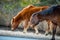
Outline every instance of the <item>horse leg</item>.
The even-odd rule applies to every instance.
[[[37,25],[32,25],[34,24],[30,25],[35,31],[36,34],[38,34],[38,27],[35,26]]]
[[[24,24],[24,28],[23,33],[26,33],[28,28],[29,28],[28,21],[29,20],[25,20]]]
[[[52,28],[52,22],[49,20],[47,21],[48,23],[47,22],[48,26],[46,30],[45,35],[46,35],[50,34],[48,33],[51,32]]]
[[[38,33],[38,29],[35,25],[34,27],[35,33],[38,34],[39,32]]]
[[[53,27],[52,34],[52,39],[50,40],[55,40],[55,37],[57,25],[53,23]]]

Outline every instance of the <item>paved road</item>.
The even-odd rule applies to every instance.
[[[51,35],[45,36],[44,34],[40,33],[38,35],[32,32],[23,33],[22,31],[18,30],[19,31],[15,30],[17,31],[12,31],[8,28],[0,28],[0,40],[2,40],[6,39],[7,40],[7,38],[12,40],[13,39],[14,40],[16,37],[17,40],[22,39],[26,40],[27,38],[27,40],[31,39],[32,40],[50,40],[51,39]],[[56,36],[56,40],[60,40],[60,36]],[[3,38],[5,39],[2,39]]]
[[[0,35],[2,35],[0,36],[1,37],[1,36],[5,36],[5,37],[8,36],[10,38],[10,37],[13,37],[13,40],[15,36],[18,40],[19,38],[28,38],[28,39],[31,38],[31,39],[36,39],[36,40],[50,40],[51,39],[51,35],[45,36],[44,34],[39,34],[37,35],[37,34],[30,32],[24,34],[23,32],[20,32],[20,31],[8,31],[8,30],[0,30]],[[60,40],[60,36],[56,36],[56,40]],[[4,38],[4,37],[3,37]]]
[[[0,40],[36,40],[38,39],[34,39],[22,38],[12,37],[4,36],[0,36]]]

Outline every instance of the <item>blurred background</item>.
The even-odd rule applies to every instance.
[[[10,25],[10,22],[12,18],[13,17],[21,10],[25,7],[31,4],[33,4],[35,6],[42,6],[49,5],[47,6],[55,5],[59,5],[60,4],[60,0],[0,0],[0,26],[6,26],[6,27]],[[40,24],[39,26],[41,30],[42,29],[45,28],[43,29],[47,28],[44,26],[48,26],[47,25],[45,21],[41,23]],[[59,30],[58,31],[59,33]]]

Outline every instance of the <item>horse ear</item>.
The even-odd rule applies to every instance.
[[[26,6],[29,8],[33,8],[35,6],[31,5]]]
[[[13,17],[12,22],[14,22],[14,18]]]
[[[11,25],[14,21],[14,18],[12,18],[11,23]]]

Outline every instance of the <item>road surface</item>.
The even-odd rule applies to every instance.
[[[7,29],[9,28],[4,29],[6,28],[0,28],[0,40],[8,40],[8,39],[12,40],[16,39],[14,40],[18,39],[17,40],[21,39],[24,40],[22,39],[27,40],[50,40],[51,39],[51,35],[45,36],[46,35],[41,33],[37,34],[36,34],[32,32],[23,33],[23,32],[19,30],[17,31],[12,31]],[[57,36],[56,34],[56,38],[55,36],[56,40],[60,40],[60,36]]]

